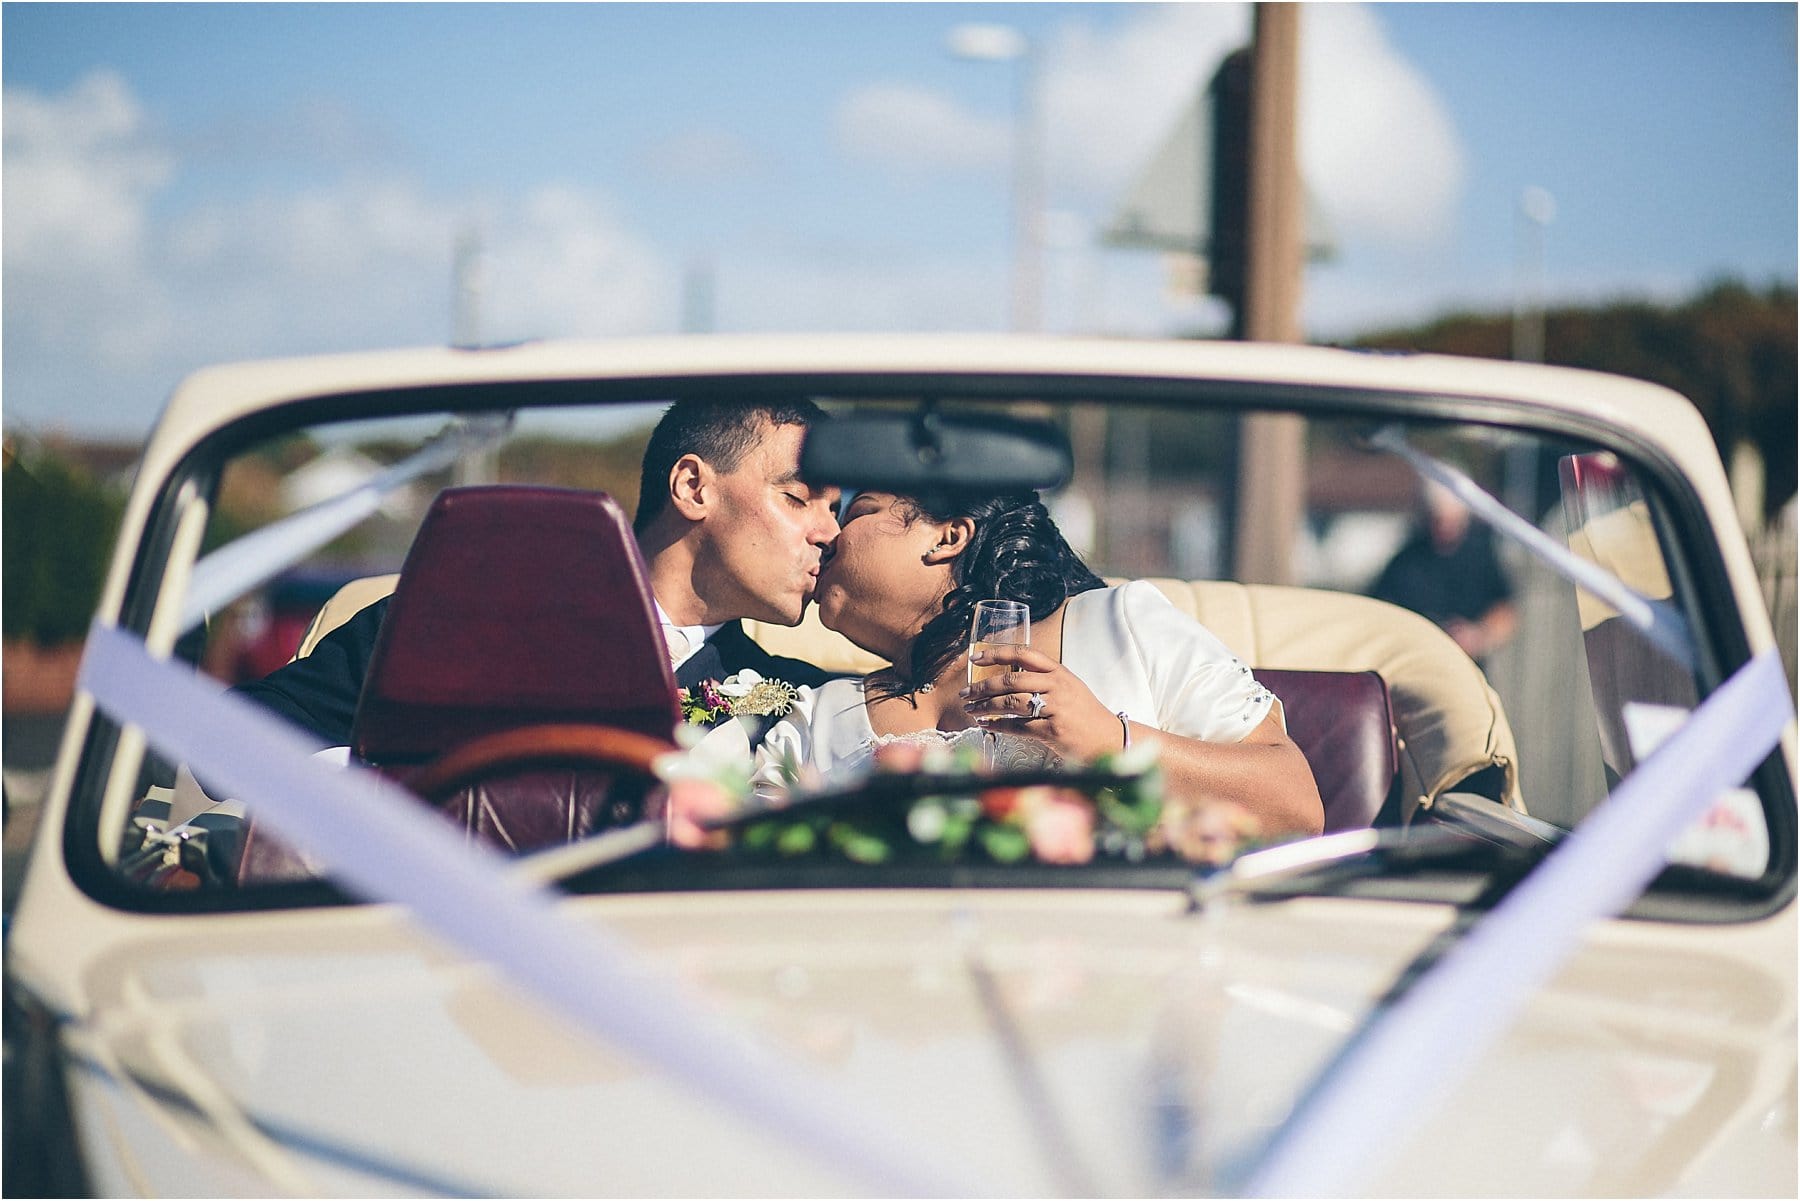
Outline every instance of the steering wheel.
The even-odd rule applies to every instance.
[[[614,727],[582,723],[532,725],[477,738],[444,754],[407,782],[411,789],[426,800],[441,804],[470,783],[498,772],[555,766],[582,766],[621,767],[652,778],[656,759],[679,748],[671,741]]]

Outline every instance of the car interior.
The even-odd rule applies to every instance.
[[[837,442],[808,450],[813,470],[855,475],[850,484],[903,490],[946,481],[1052,480],[1053,511],[1108,582],[1144,578],[1216,635],[1280,698],[1289,731],[1311,764],[1326,806],[1326,832],[1444,826],[1491,846],[1542,850],[1571,828],[1634,762],[1620,716],[1625,700],[1694,704],[1692,671],[1621,667],[1645,661],[1640,635],[1592,596],[1509,551],[1523,625],[1516,646],[1549,648],[1480,665],[1425,615],[1361,594],[1368,575],[1316,562],[1338,531],[1380,529],[1392,547],[1418,481],[1368,446],[1368,417],[1309,416],[1307,531],[1318,545],[1298,584],[1241,583],[1228,578],[1234,432],[1238,414],[1140,406],[1026,403],[995,415],[905,397],[825,398]],[[524,855],[637,823],[679,710],[672,677],[656,646],[647,582],[629,527],[637,452],[627,445],[610,477],[533,466],[504,447],[481,479],[460,470],[426,477],[422,519],[389,542],[405,549],[402,568],[354,578],[320,609],[294,652],[304,657],[338,624],[387,595],[391,607],[355,719],[354,755],[413,791],[480,843]],[[1653,596],[1674,596],[1668,537],[1638,476],[1614,456],[1576,440],[1439,420],[1413,424],[1421,443],[1453,457],[1577,553]],[[212,827],[205,852],[143,870],[138,853],[169,812],[168,764],[147,772],[119,859],[134,879],[161,890],[230,888],[311,879],[313,870],[229,804],[197,825]],[[772,654],[801,658],[833,673],[864,674],[881,662],[822,625],[812,608],[797,628],[746,621],[745,631]],[[307,452],[320,459],[349,444],[401,455],[410,436],[320,439]],[[872,446],[929,437],[932,454],[873,454]],[[245,446],[237,464],[294,443],[285,435]],[[1750,878],[1774,870],[1766,855],[1731,871]],[[212,474],[218,524],[230,469]],[[646,430],[662,402],[634,405]],[[583,447],[562,425],[548,438]]]

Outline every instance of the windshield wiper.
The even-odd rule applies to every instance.
[[[1197,876],[1189,891],[1196,909],[1229,896],[1278,897],[1327,894],[1372,875],[1390,877],[1469,866],[1491,871],[1503,866],[1514,869],[1503,873],[1508,883],[1541,860],[1555,844],[1547,841],[1536,847],[1495,844],[1446,826],[1420,825],[1409,828],[1357,829],[1279,845],[1243,855],[1224,868]]]

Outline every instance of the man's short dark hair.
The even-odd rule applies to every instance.
[[[720,472],[732,472],[758,440],[765,422],[771,426],[794,425],[809,427],[827,416],[813,401],[803,398],[772,400],[750,399],[685,399],[676,401],[664,414],[653,431],[643,459],[634,529],[641,534],[667,507],[670,472],[682,456],[693,453]]]

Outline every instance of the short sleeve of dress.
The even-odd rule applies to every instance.
[[[1153,714],[1133,711],[1129,715],[1171,733],[1218,743],[1235,743],[1257,728],[1273,707],[1276,699],[1217,637],[1192,618],[1178,610],[1151,582],[1137,580],[1094,597],[1104,608],[1093,614],[1092,651],[1118,654],[1118,666],[1103,669],[1103,677],[1127,671],[1143,682],[1127,691],[1144,699],[1153,709]],[[1064,637],[1088,641],[1090,632],[1086,627]],[[1096,695],[1113,707],[1103,688],[1088,680]]]

